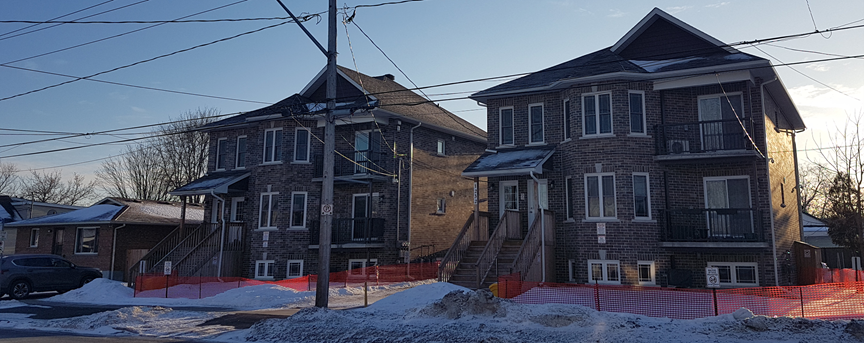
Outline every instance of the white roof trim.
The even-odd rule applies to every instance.
[[[749,81],[754,84],[756,84],[754,78],[748,69],[736,71],[724,72],[713,75],[705,75],[655,81],[654,84],[654,90],[656,91],[705,85],[716,84],[718,83],[718,78],[721,83],[744,81]]]
[[[655,7],[652,11],[647,14],[643,19],[612,46],[611,51],[618,53],[621,49],[625,48],[637,37],[659,18],[661,17],[669,21],[673,24],[693,34],[698,37],[703,39],[731,53],[736,53],[740,51],[728,46],[724,43],[701,31],[665,12],[660,9]]]
[[[326,80],[325,76],[327,67],[325,67],[301,90],[300,95],[308,98],[312,94],[307,94],[314,90],[314,88],[324,83]],[[349,77],[337,67],[337,75],[342,77],[358,90],[365,94],[373,100],[379,100],[372,95],[369,95],[370,93]]]

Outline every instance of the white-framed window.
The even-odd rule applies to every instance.
[[[438,198],[436,202],[436,213],[439,214],[445,214],[446,212],[446,199],[444,198]]]
[[[654,261],[643,261],[639,260],[641,261],[637,261],[637,271],[638,283],[641,285],[655,285],[656,283],[655,273],[656,273],[655,265]]]
[[[572,122],[571,103],[569,99],[565,99],[563,102],[563,136],[564,140],[568,140],[572,138],[571,128]]]
[[[568,221],[572,221],[574,217],[573,198],[573,184],[572,179],[569,175],[565,180],[565,190],[566,218]]]
[[[537,104],[529,104],[529,144],[539,144],[543,143],[545,138],[544,129],[544,106],[541,102]]]
[[[499,192],[500,196],[499,207],[499,217],[504,214],[506,210],[519,210],[519,202],[518,181],[512,180],[514,181],[499,181]]]
[[[348,264],[348,269],[351,275],[365,275],[367,267],[377,266],[377,259],[368,259],[370,260],[362,259],[349,259]]]
[[[589,283],[610,284],[621,284],[621,278],[620,261],[616,260],[588,260],[588,269]]]
[[[287,265],[286,278],[290,279],[295,278],[302,277],[304,270],[304,260],[288,260]]]
[[[98,227],[78,227],[77,230],[76,235],[75,254],[96,254],[98,251]]]
[[[720,285],[726,287],[752,287],[759,286],[758,277],[758,267],[756,262],[738,262],[734,263],[728,262],[707,262],[708,267],[718,267]]]
[[[749,237],[754,233],[753,221],[751,207],[750,186],[749,175],[737,176],[707,177],[703,178],[705,194],[705,208],[709,210],[706,214],[707,228],[709,237],[736,237],[740,238]],[[733,209],[739,211],[709,211],[714,209]]]
[[[499,145],[503,146],[506,145],[514,145],[514,111],[513,107],[503,107],[499,109]]]
[[[311,135],[309,130],[304,128],[296,128],[295,133],[294,156],[294,162],[301,162],[305,163],[310,161],[310,139]]]
[[[647,134],[646,127],[646,117],[645,112],[644,91],[630,91],[628,94],[629,102],[630,124],[630,132],[633,134],[638,134],[642,135]]]
[[[381,151],[382,136],[380,131],[372,130],[355,131],[354,145],[355,153],[354,159],[355,163],[354,170],[355,174],[367,174],[376,169],[380,168],[379,164],[383,155]]]
[[[259,210],[259,229],[276,229],[279,215],[278,208],[278,192],[266,192],[261,194],[261,200]]]
[[[223,170],[226,168],[227,158],[227,138],[219,138],[217,142],[216,161],[216,170]]]
[[[270,280],[274,279],[274,268],[275,260],[257,260],[256,262],[255,275],[255,279],[264,280]]]
[[[615,188],[614,173],[596,173],[594,174],[585,174],[586,217],[590,219],[605,219],[616,218],[616,205]]]
[[[230,218],[229,218],[231,222],[244,222],[245,197],[234,197],[231,199]]]
[[[650,192],[650,179],[648,173],[633,173],[633,186],[634,208],[634,217],[638,219],[651,219]]]
[[[437,154],[440,156],[445,156],[446,154],[445,144],[445,140],[441,139],[438,139],[437,142]]]
[[[291,197],[291,209],[290,228],[306,228],[307,200],[308,192],[292,192]]]
[[[583,95],[583,135],[587,136],[596,135],[613,135],[612,124],[612,118],[611,93],[601,93],[599,94]]]
[[[32,228],[31,230],[29,242],[29,246],[32,248],[38,247],[40,229],[38,228]]]
[[[571,282],[576,282],[577,270],[578,264],[576,261],[571,259],[572,260],[568,260],[568,281]]]
[[[738,92],[733,93],[698,96],[698,107],[701,136],[702,150],[707,151],[741,149],[747,148],[743,136],[743,129],[737,119],[745,119],[742,93]]]
[[[282,155],[281,149],[282,135],[282,128],[274,128],[265,130],[264,135],[264,140],[263,163],[272,163],[281,161]]]
[[[238,137],[237,140],[235,162],[235,168],[240,169],[245,168],[246,162],[246,155],[247,153],[246,148],[247,140],[247,136],[243,135]]]

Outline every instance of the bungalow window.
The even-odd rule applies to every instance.
[[[307,201],[307,192],[293,192],[292,195],[291,221],[290,228],[305,228],[306,219]]]
[[[294,162],[309,162],[309,158],[310,154],[309,152],[310,146],[310,134],[309,129],[297,128],[295,135],[294,158]]]
[[[587,217],[591,219],[607,219],[616,217],[616,208],[614,174],[610,173],[602,174],[586,174],[585,178],[586,200],[586,209]]]
[[[583,96],[583,135],[605,135],[612,134],[611,94],[599,94]]]
[[[75,253],[78,254],[93,254],[97,253],[98,243],[98,228],[77,228],[76,238]]]
[[[235,160],[236,168],[240,169],[241,168],[245,168],[246,150],[247,136],[239,136],[237,139],[237,147]]]
[[[274,276],[273,272],[274,260],[257,260],[256,262],[255,275],[255,279],[272,280]]]
[[[736,263],[714,262],[709,262],[707,266],[718,268],[719,276],[719,281],[722,286],[730,286],[728,287],[742,286],[749,287],[758,286],[758,267],[756,263]]]
[[[261,193],[259,228],[269,228],[273,229],[277,228],[278,213],[278,192]]]
[[[278,162],[281,161],[281,153],[282,129],[280,128],[271,129],[265,130],[264,141],[264,145],[263,162],[266,163]]]
[[[224,170],[226,167],[227,151],[227,138],[220,138],[217,143],[216,164],[216,170]]]
[[[620,271],[620,261],[616,260],[588,260],[589,278],[589,283],[612,284],[621,284]]]
[[[544,109],[543,104],[533,104],[529,106],[529,125],[530,139],[529,143],[535,144],[544,142]]]
[[[303,276],[303,260],[287,260],[287,269],[286,278],[297,278]]]
[[[654,261],[637,261],[637,265],[638,281],[640,285],[655,285],[655,265]]]
[[[514,133],[513,110],[512,106],[505,108],[501,108],[499,111],[500,139],[500,145],[514,145]]]
[[[629,101],[630,123],[631,133],[640,134],[646,134],[645,125],[645,116],[644,93],[633,91],[629,93]]]
[[[634,215],[636,218],[649,219],[651,218],[650,211],[650,195],[649,178],[647,173],[633,173]]]
[[[33,228],[31,230],[29,242],[29,246],[32,248],[38,247],[40,229],[38,228]]]
[[[564,113],[563,117],[564,127],[564,140],[571,139],[571,109],[570,107],[571,103],[569,99],[565,99],[563,105],[563,109]]]

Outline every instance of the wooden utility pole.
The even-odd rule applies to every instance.
[[[328,31],[328,49],[324,50],[322,46],[280,0],[276,0],[283,8],[327,57],[327,86],[326,90],[327,110],[325,117],[325,126],[323,160],[323,174],[321,204],[321,223],[319,239],[319,264],[318,277],[316,285],[316,296],[315,307],[328,307],[329,295],[329,283],[332,229],[333,209],[333,193],[335,145],[335,127],[334,114],[335,108],[337,71],[336,64],[337,53],[336,36],[337,23],[336,18],[337,11],[336,0],[329,0]]]

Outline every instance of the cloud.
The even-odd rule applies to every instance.
[[[850,112],[861,109],[864,105],[862,102],[853,98],[864,100],[864,85],[853,87],[840,84],[832,84],[831,86],[834,90],[824,86],[810,85],[795,87],[788,90],[791,97],[798,107],[811,107],[826,110],[846,111]]]
[[[130,107],[133,111],[137,112],[142,113],[147,113],[147,110],[144,109],[139,107],[132,106]]]
[[[808,65],[807,64],[806,68],[816,71],[821,72],[825,72],[830,70],[829,66],[827,64],[823,63],[812,63]]]
[[[729,2],[719,2],[721,3],[709,4],[704,6],[704,7],[711,8],[717,8],[728,5],[731,3]]]
[[[611,14],[607,15],[607,17],[616,18],[624,17],[627,14],[617,9],[610,9]]]
[[[693,8],[693,6],[674,6],[672,7],[667,7],[666,10],[668,13],[673,14],[679,13],[689,9]]]

